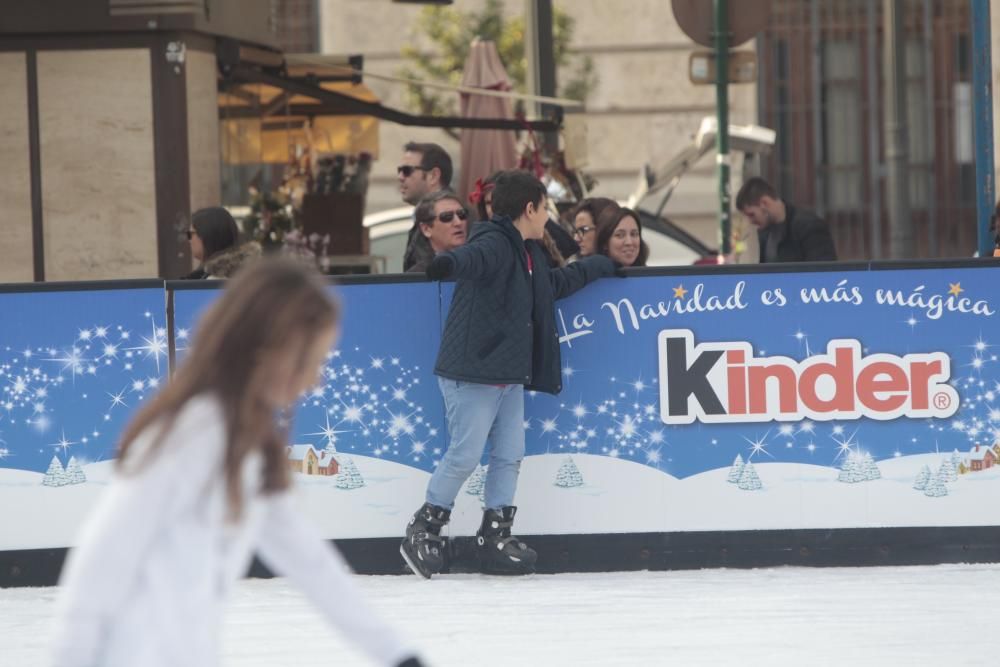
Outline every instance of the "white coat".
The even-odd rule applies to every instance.
[[[261,456],[248,456],[244,466],[243,517],[235,523],[228,519],[223,460],[226,436],[221,407],[215,398],[200,396],[188,401],[158,449],[145,456],[158,428],[152,427],[138,437],[129,455],[129,463],[144,462],[135,472],[117,476],[89,519],[64,568],[52,664],[61,667],[206,667],[217,665],[222,606],[234,582],[245,573],[254,550],[273,571],[292,580],[330,621],[381,665],[394,665],[417,653],[378,618],[362,599],[340,554],[329,546],[295,509],[287,492],[265,495],[259,493]]]

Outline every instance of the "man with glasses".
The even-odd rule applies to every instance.
[[[447,152],[437,144],[409,142],[404,147],[403,159],[397,168],[400,191],[403,201],[409,204],[416,205],[429,194],[444,190],[449,190],[453,173],[452,162]],[[419,232],[419,226],[416,220],[410,231],[403,262],[404,271],[408,271],[419,262],[427,264],[433,258],[434,254],[424,235]]]
[[[455,194],[448,191],[439,191],[429,195],[420,201],[415,210],[414,217],[422,236],[427,240],[434,255],[457,248],[465,243],[468,230],[468,212],[462,205]],[[424,261],[419,261],[409,268],[407,272],[425,272],[432,257]]]

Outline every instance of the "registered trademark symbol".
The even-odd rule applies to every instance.
[[[951,403],[951,398],[946,392],[940,392],[935,394],[933,399],[935,407],[939,409],[946,409],[950,407]]]

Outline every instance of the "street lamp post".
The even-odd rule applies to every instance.
[[[719,184],[720,214],[720,237],[722,254],[727,260],[732,252],[731,215],[731,187],[730,183],[731,161],[729,150],[728,68],[729,42],[730,34],[728,24],[728,0],[714,0],[714,43],[716,55],[717,139],[717,157]]]

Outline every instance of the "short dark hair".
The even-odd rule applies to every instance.
[[[492,199],[492,207],[495,215],[506,216],[512,220],[516,220],[523,215],[528,204],[532,203],[538,206],[543,202],[547,194],[544,184],[529,172],[520,170],[510,170],[497,173]]]
[[[219,252],[239,243],[239,228],[229,211],[222,207],[207,207],[194,212],[191,217],[191,225],[201,240],[204,249],[203,258],[207,259]]]
[[[753,177],[746,181],[739,191],[736,198],[736,209],[741,210],[748,206],[754,206],[758,204],[763,196],[767,196],[773,199],[778,199],[778,195],[775,189],[766,181],[762,178],[758,177]]]
[[[435,206],[437,202],[447,200],[453,200],[461,205],[461,202],[457,194],[450,190],[440,190],[424,197],[416,206],[414,210],[414,219],[416,223],[429,224],[433,224],[436,218],[435,213]]]
[[[452,161],[448,153],[440,145],[433,143],[408,142],[404,147],[404,151],[417,153],[421,155],[421,161],[420,165],[426,172],[435,168],[439,169],[442,188],[448,188],[451,182],[453,171]]]
[[[627,207],[605,207],[596,221],[597,230],[596,249],[598,253],[607,256],[610,240],[621,221],[626,217],[632,217],[636,222],[640,237],[640,247],[638,256],[632,266],[645,266],[649,256],[649,247],[642,238],[642,228],[641,217],[637,212]]]

